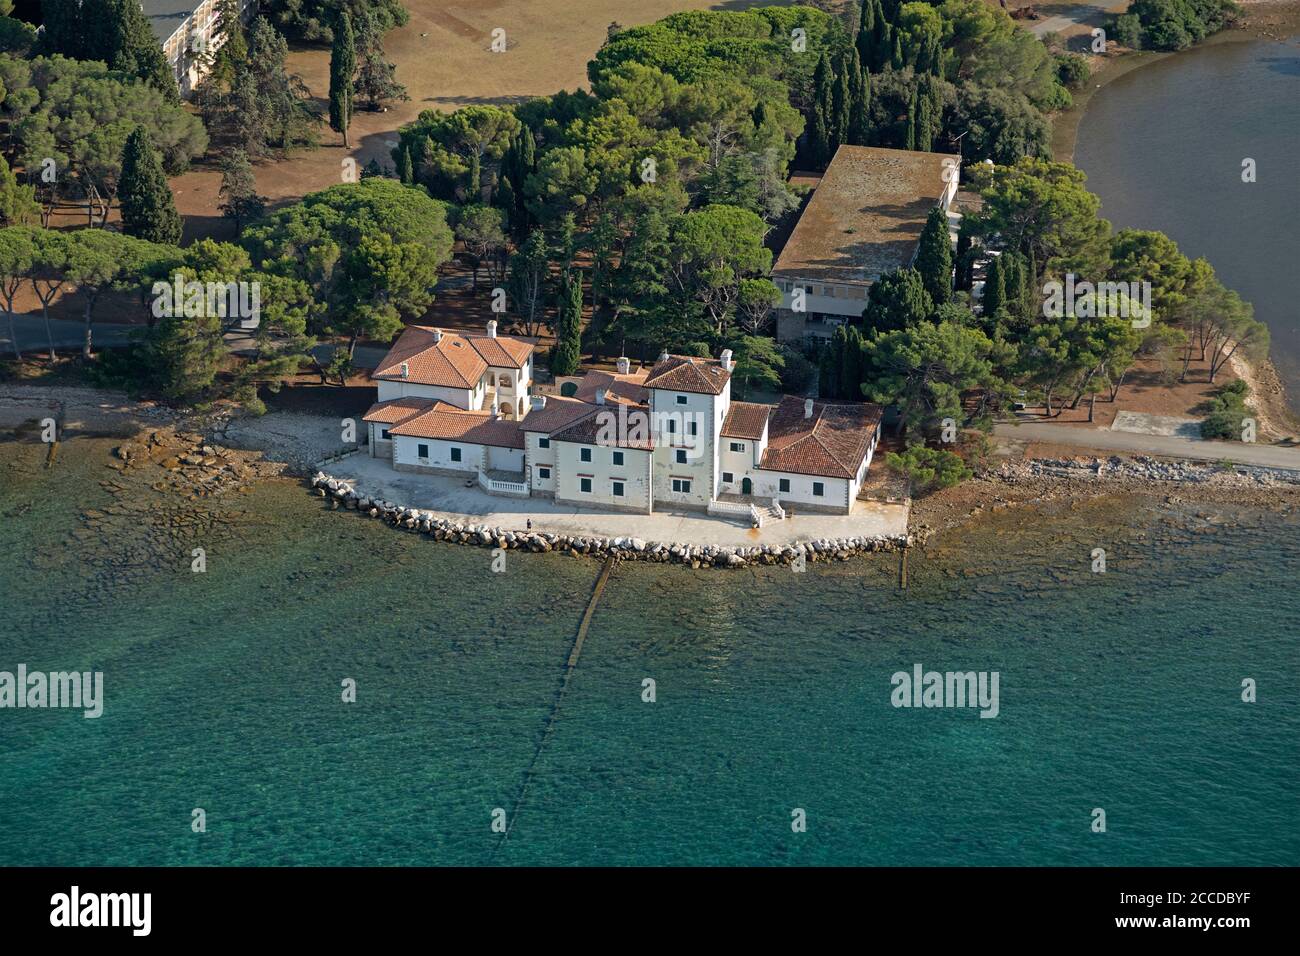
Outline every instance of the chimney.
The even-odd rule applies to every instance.
[[[500,411],[499,406],[495,403],[492,404],[491,414],[492,420],[496,421],[500,419]]]
[[[666,362],[669,358],[669,354],[665,348],[660,354],[658,358],[658,362]]]
[[[488,338],[497,338],[497,321],[494,319],[488,321],[486,326]]]
[[[443,331],[439,328],[435,328],[432,330],[433,340],[435,344],[440,343],[443,337]]]
[[[545,408],[547,399],[546,395],[532,395],[531,400],[532,410],[539,411]]]
[[[732,356],[733,354],[731,349],[723,349],[720,354],[720,363],[724,370],[731,372],[733,368]]]
[[[810,398],[805,400],[804,407],[804,419],[810,419],[813,417],[814,407],[814,400]]]
[[[597,390],[595,397],[595,401],[597,405],[605,405],[606,391],[604,388]]]
[[[617,374],[622,375],[626,375],[630,373],[630,361],[626,356],[622,356],[617,361],[616,366]]]
[[[406,362],[402,362],[400,366],[400,372],[401,378],[405,380],[409,377],[409,364]]]

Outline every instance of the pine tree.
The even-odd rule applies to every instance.
[[[334,38],[331,50],[329,74],[329,126],[342,135],[344,147],[349,146],[347,133],[353,111],[354,83],[356,71],[356,51],[350,16],[344,9],[340,14],[334,32]]]
[[[915,267],[921,275],[926,290],[930,295],[935,307],[945,304],[951,297],[953,259],[947,217],[943,209],[937,205],[930,211],[919,241],[915,262]]]
[[[354,25],[355,30],[358,67],[355,83],[355,97],[366,101],[370,109],[378,109],[386,102],[395,100],[406,101],[410,99],[405,87],[396,81],[396,66],[387,60],[383,46],[382,30],[373,11],[362,6],[357,12],[358,19]]]
[[[163,93],[170,102],[179,103],[180,98],[174,74],[165,54],[147,19],[138,0],[107,0],[109,16],[114,26],[110,34],[109,47],[112,51],[108,61],[111,68],[134,74]],[[87,38],[93,46],[103,42],[103,36],[92,35]],[[103,58],[102,52],[92,58]]]
[[[224,216],[233,220],[237,233],[241,231],[244,224],[261,216],[265,208],[265,199],[257,194],[254,172],[245,153],[239,149],[229,153],[222,166],[222,182],[219,193],[220,207]]]
[[[181,240],[182,220],[175,207],[174,198],[163,171],[160,155],[142,127],[137,126],[127,139],[124,147],[118,193],[124,232],[128,235],[158,243],[175,245]]]
[[[41,208],[35,197],[35,186],[20,184],[4,157],[0,154],[0,227],[23,225],[41,221]]]
[[[216,48],[209,82],[217,82],[232,87],[238,71],[248,57],[248,45],[239,8],[239,0],[218,0],[216,11],[216,20],[213,30],[212,46]]]

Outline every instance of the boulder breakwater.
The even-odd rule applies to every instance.
[[[720,546],[650,541],[635,537],[609,537],[499,528],[452,518],[370,497],[358,492],[352,482],[317,472],[309,482],[318,497],[328,500],[333,508],[355,511],[401,529],[430,536],[436,541],[539,553],[555,552],[602,559],[613,556],[623,560],[681,564],[696,568],[740,568],[757,565],[797,565],[802,562],[847,561],[855,555],[893,551],[911,545],[909,536],[818,539],[783,545]]]

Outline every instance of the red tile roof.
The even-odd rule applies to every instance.
[[[642,369],[635,373],[620,375],[602,370],[593,370],[586,373],[573,397],[586,402],[595,403],[597,392],[604,391],[608,393],[606,400],[628,404],[642,404],[648,401],[648,390],[644,387],[649,371]]]
[[[723,437],[757,440],[762,438],[773,406],[743,402],[731,401],[720,432]]]
[[[590,414],[551,434],[553,440],[566,442],[643,450],[650,450],[654,448],[648,405],[615,405],[589,406]]]
[[[647,388],[651,388],[716,395],[721,394],[731,374],[722,367],[719,360],[689,356],[671,355],[656,363],[644,383]]]
[[[882,413],[880,406],[868,403],[831,405],[814,402],[811,417],[805,417],[805,399],[787,395],[775,409],[769,423],[769,440],[760,465],[761,469],[824,477],[851,478],[856,476],[880,424]]]
[[[489,366],[508,368],[521,368],[533,350],[533,344],[525,340],[506,336],[467,336],[422,326],[408,326],[372,374],[372,379],[405,381],[432,386],[473,389]],[[400,368],[405,361],[409,372],[404,380]]]
[[[390,424],[398,423],[419,413],[441,405],[447,408],[455,407],[434,399],[411,397],[402,397],[396,399],[373,404],[363,417],[363,421]]]
[[[432,407],[405,420],[390,429],[390,434],[395,436],[458,440],[466,443],[508,448],[524,448],[524,436],[515,421],[493,418],[489,411],[464,411],[443,403],[437,403],[439,407]]]
[[[530,409],[517,427],[522,431],[539,432],[549,434],[568,425],[592,412],[594,406],[574,398],[559,396],[547,396],[546,406],[541,409]]]

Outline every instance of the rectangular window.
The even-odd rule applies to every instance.
[[[676,420],[670,418],[666,420],[668,433],[672,434],[676,434]]]
[[[683,395],[676,395],[676,404],[681,405],[686,405],[688,401],[687,396]]]
[[[672,481],[672,490],[676,493],[690,493],[691,487],[691,481],[686,479],[680,479],[674,478]]]
[[[580,460],[585,463],[588,463],[592,461],[592,456],[591,449],[587,447],[580,448]]]
[[[612,481],[612,495],[615,497],[624,497],[624,482],[620,481]]]
[[[592,479],[588,477],[580,478],[580,492],[589,494],[592,490]]]
[[[691,436],[696,436],[698,433],[698,422],[692,421],[688,423],[688,431]]]
[[[538,478],[545,480],[549,480],[551,473],[549,468],[545,467],[538,467]]]
[[[380,432],[380,436],[382,440],[391,440],[390,430],[386,428],[382,428]]]
[[[462,450],[457,447],[452,447],[450,450],[450,458],[452,462],[462,462]]]
[[[788,493],[790,490],[790,483],[789,479],[783,478],[779,480],[779,491],[783,493]]]
[[[730,442],[730,451],[742,453],[745,451],[745,444],[741,442]]]
[[[681,464],[686,464],[688,460],[687,457],[687,451],[683,449],[678,449],[676,452],[676,463]]]
[[[429,445],[421,443],[417,447],[417,453],[419,458],[426,459],[429,457]]]
[[[734,478],[733,473],[729,472],[722,472],[722,479],[723,483],[729,484],[734,483]]]
[[[621,451],[614,451],[612,454],[612,464],[618,466],[624,465],[624,453]]]
[[[824,496],[824,482],[813,482],[812,491],[813,495],[819,497]]]
[[[545,449],[550,447],[550,441],[549,437],[540,437],[538,440],[538,448]]]

